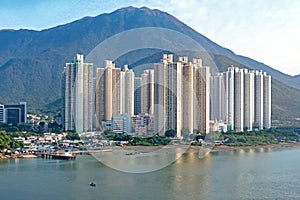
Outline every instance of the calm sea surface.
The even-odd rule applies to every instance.
[[[120,172],[110,168],[102,164],[92,156],[77,156],[76,161],[70,161],[39,159],[0,160],[0,199],[25,200],[43,199],[47,200],[60,199],[133,199],[206,199],[300,199],[300,148],[285,148],[283,149],[267,149],[243,150],[211,153],[203,159],[198,159],[198,154],[194,151],[187,152],[178,160],[172,164],[158,171],[140,174],[135,174]],[[90,181],[96,182],[96,187],[89,186]]]

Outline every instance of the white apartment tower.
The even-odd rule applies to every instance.
[[[235,75],[234,86],[235,84],[234,91],[234,126],[236,131],[239,132],[243,132],[244,130],[244,73],[243,69],[235,68]]]
[[[234,130],[238,132],[241,132],[245,130],[251,131],[255,128],[259,129],[267,128],[271,128],[271,76],[266,75],[266,73],[261,71],[254,71],[246,69],[241,69],[230,66],[225,74],[224,72],[225,92],[225,122],[231,126],[231,130]],[[218,99],[215,103],[215,100],[218,93],[216,88],[212,88],[212,90],[215,94],[212,95],[212,109],[215,109],[216,105],[214,104],[220,103]],[[212,80],[213,87],[216,87],[215,76]],[[215,117],[215,111],[212,111],[212,117]]]
[[[182,66],[180,62],[173,62],[173,55],[169,54],[163,54],[163,58],[161,63],[154,65],[155,81],[155,128],[155,132],[161,134],[159,135],[164,135],[165,131],[172,129],[176,131],[177,137],[181,137],[182,121],[182,106],[181,102],[182,90]]]
[[[175,129],[178,137],[182,137],[181,132],[183,128],[188,130],[191,134],[195,128],[202,133],[209,133],[210,105],[210,68],[202,65],[202,59],[193,59],[193,62],[188,62],[188,57],[179,57],[177,62],[173,62],[173,55],[164,54],[163,56],[162,63],[155,64],[154,68],[155,86],[155,93],[154,98],[155,104],[155,108],[154,112],[155,116],[155,131],[160,134],[164,134],[166,130]]]
[[[63,115],[64,117],[64,121],[63,125],[65,130],[74,130],[78,133],[93,130],[93,113],[94,109],[93,104],[94,100],[93,77],[93,64],[89,63],[84,63],[83,55],[77,54],[73,61],[71,63],[67,63],[64,69],[63,78],[63,85],[62,83],[63,91],[63,97],[64,111]]]
[[[264,128],[271,128],[271,76],[270,76],[265,73],[264,72],[263,81],[263,116],[263,123]]]
[[[229,67],[227,72],[224,74],[225,86],[225,95],[226,103],[225,108],[226,122],[231,126],[231,130],[235,129],[234,128],[234,89],[235,85],[233,84],[235,83],[234,78],[234,70],[235,70],[233,66],[232,66],[230,67]]]
[[[210,111],[211,115],[211,119],[220,122],[220,121],[224,122],[226,121],[225,110],[226,102],[225,93],[225,89],[224,74],[222,73],[218,73],[217,75],[213,76],[211,76],[210,83],[211,106],[211,110]]]
[[[189,133],[193,133],[194,127],[194,101],[195,97],[194,82],[194,66],[192,62],[188,62],[188,58],[186,57],[179,57],[179,62],[181,62],[183,66],[183,70],[182,75],[183,73],[182,90],[183,93],[182,98],[182,107],[183,105],[182,114],[183,114],[182,121],[183,122],[182,127],[187,129]]]
[[[96,118],[100,125],[102,121],[108,121],[112,120],[112,116],[116,116],[121,114],[121,83],[122,85],[121,76],[121,72],[120,68],[115,68],[115,65],[109,60],[105,60],[105,68],[97,68],[96,81],[96,89],[95,93],[96,99]]]
[[[193,73],[194,78],[193,82],[195,94],[195,96],[193,104],[194,110],[193,109],[194,121],[194,125],[193,123],[194,129],[198,130],[202,133],[209,133],[210,108],[210,68],[206,66],[202,66],[202,60],[200,59],[193,59],[194,70]]]
[[[253,127],[254,119],[254,71],[250,71],[246,69],[244,69],[245,74],[244,77],[244,126],[245,130],[251,131]]]
[[[122,97],[120,102],[121,104],[121,113],[124,114],[126,113],[133,117],[134,113],[134,77],[135,77],[134,73],[132,69],[128,69],[128,67],[129,66],[125,65],[123,70],[121,73],[121,88],[120,93],[121,91],[121,97]]]
[[[264,80],[262,71],[256,71],[255,74],[255,80],[254,84],[255,91],[254,98],[254,102],[255,108],[254,106],[255,111],[254,126],[255,127],[259,129],[263,129],[263,113],[264,115],[263,106],[263,85],[263,80]]]

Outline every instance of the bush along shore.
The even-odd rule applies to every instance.
[[[100,145],[102,140],[114,141],[113,145],[118,145],[132,147],[161,146],[175,144],[191,144],[196,147],[204,144],[209,140],[208,144],[212,145],[215,151],[226,150],[262,148],[270,148],[294,146],[300,145],[299,141],[300,137],[299,128],[293,127],[281,127],[279,128],[273,128],[265,130],[255,131],[236,132],[232,131],[225,133],[211,133],[204,135],[197,132],[191,135],[183,132],[183,140],[175,138],[171,131],[167,131],[165,136],[154,135],[146,137],[142,137],[125,134],[119,134],[109,131],[105,131],[102,133],[97,133],[96,138]],[[6,130],[0,129],[0,158],[35,158],[34,152],[26,153],[18,150],[25,148],[27,144],[15,139],[19,137],[29,138],[33,136],[39,141],[46,138],[46,134],[40,134],[23,131],[21,132],[11,128],[8,130],[6,126]],[[85,139],[80,137],[75,133],[63,133],[61,139],[65,142],[52,141],[51,146],[59,148],[70,148],[62,146],[67,142],[67,146],[74,145],[74,141],[77,141],[76,148],[79,148],[85,145]],[[56,134],[50,133],[56,135],[52,137],[60,137]],[[32,140],[30,144],[36,144]],[[92,145],[97,145],[97,142]],[[49,138],[49,133],[47,133]]]

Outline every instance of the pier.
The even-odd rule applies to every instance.
[[[76,156],[71,154],[67,154],[53,153],[39,153],[35,155],[40,156],[45,159],[52,159],[67,160],[75,160],[76,158]]]

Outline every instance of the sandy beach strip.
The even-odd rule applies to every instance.
[[[297,142],[293,143],[288,143],[270,144],[266,145],[248,146],[236,146],[218,145],[214,146],[214,149],[213,147],[212,152],[224,151],[241,150],[253,149],[268,148],[278,148],[291,147],[295,147],[300,146],[300,142]]]

